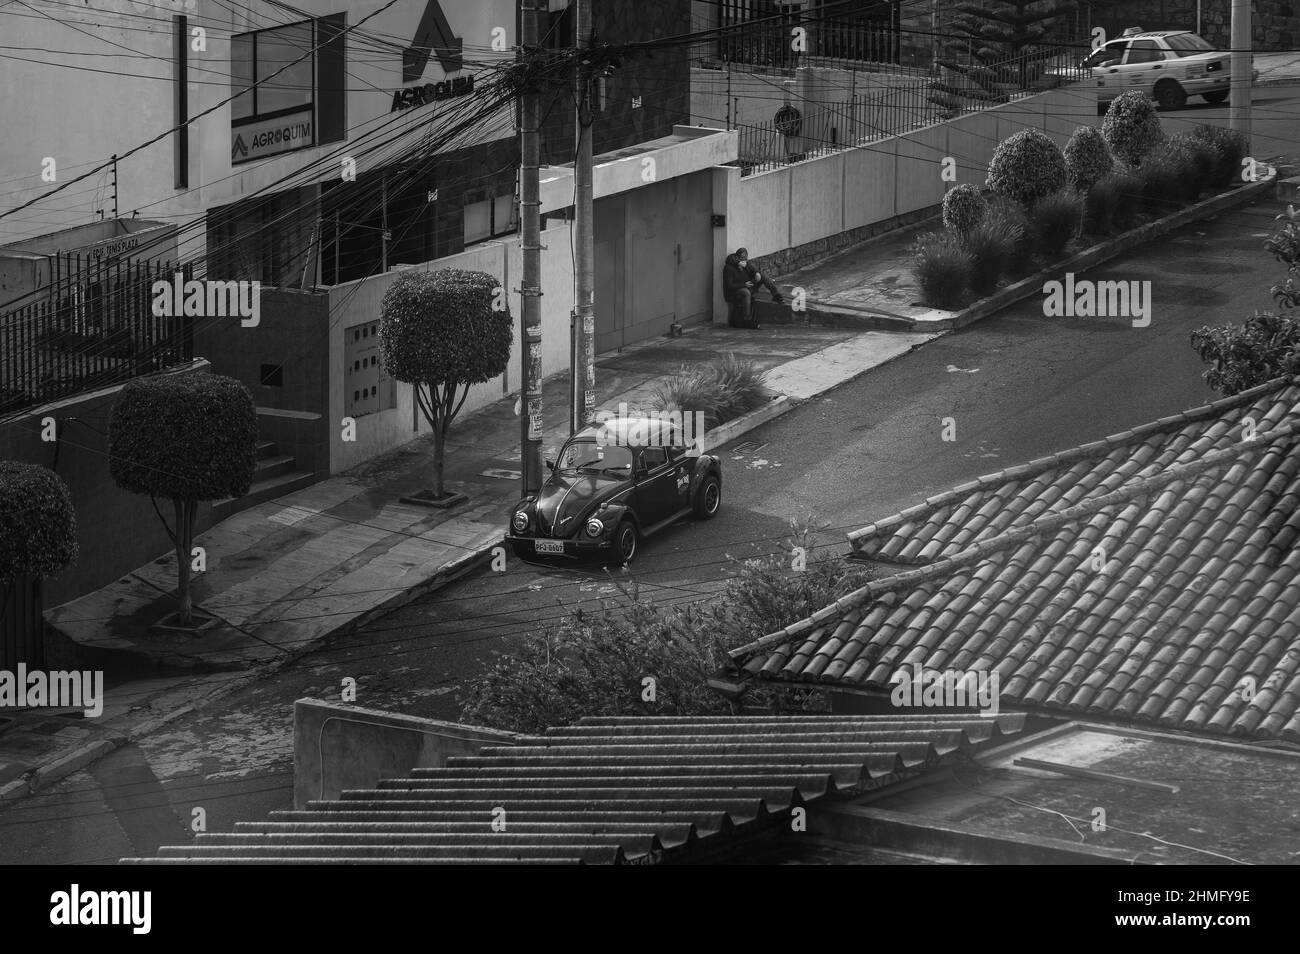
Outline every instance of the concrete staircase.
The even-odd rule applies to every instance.
[[[248,493],[240,497],[223,499],[212,503],[212,524],[217,523],[236,513],[261,503],[296,491],[314,483],[317,478],[312,472],[298,469],[296,457],[285,454],[281,454],[277,442],[264,440],[257,443],[258,461],[253,483]]]

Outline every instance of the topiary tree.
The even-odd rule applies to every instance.
[[[15,581],[25,577],[44,577],[57,573],[76,562],[78,554],[76,517],[71,495],[64,481],[50,469],[41,466],[13,461],[0,461],[0,590],[4,591],[0,604],[0,623],[4,622]]]
[[[175,549],[178,566],[178,608],[175,621],[182,627],[192,626],[193,610],[190,588],[193,530],[198,502],[241,496],[248,492],[256,469],[258,429],[256,411],[251,394],[237,379],[213,374],[166,375],[133,380],[124,387],[112,411],[109,426],[109,470],[117,485],[128,492],[148,495]],[[172,500],[175,526],[170,528],[157,505],[158,497]]]
[[[945,227],[961,237],[966,236],[983,221],[987,210],[987,204],[979,189],[971,184],[960,184],[951,189],[945,194],[942,204],[942,219]]]
[[[408,271],[397,278],[385,293],[381,305],[379,336],[382,365],[398,380],[412,384],[417,404],[433,431],[435,466],[432,500],[439,501],[452,496],[444,491],[444,445],[450,423],[462,407],[471,385],[494,379],[506,369],[510,357],[513,325],[500,282],[489,273],[459,269],[445,269],[429,272]]]
[[[1062,151],[1050,137],[1036,129],[1025,129],[1010,136],[998,145],[991,160],[986,184],[994,192],[1012,199],[1027,208],[1040,199],[1061,189],[1066,183],[1066,168]]]
[[[1154,101],[1141,90],[1129,90],[1116,97],[1111,103],[1103,120],[1102,133],[1113,156],[1136,168],[1164,137]]]
[[[1091,126],[1081,126],[1073,133],[1062,152],[1070,185],[1078,192],[1085,193],[1112,170],[1114,163],[1109,146],[1100,131]]]

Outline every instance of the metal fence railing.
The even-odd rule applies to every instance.
[[[1076,40],[1025,49],[1014,56],[988,64],[959,57],[947,59],[937,73],[912,79],[896,74],[883,83],[874,74],[862,72],[854,84],[857,90],[846,103],[784,106],[772,120],[737,125],[739,151],[736,163],[748,175],[906,133],[966,113],[1081,80],[1088,73],[1078,65],[1087,51],[1087,40]]]
[[[56,258],[53,280],[20,306],[0,311],[0,412],[4,414],[185,363],[193,359],[193,319],[183,316],[154,316],[152,284],[160,279],[171,283],[178,271],[185,282],[193,278],[193,266],[159,262],[105,262],[64,255]]]

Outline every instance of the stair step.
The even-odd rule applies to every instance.
[[[238,512],[263,502],[292,493],[316,482],[316,475],[305,471],[291,471],[291,472],[255,482],[247,494],[237,498],[228,498],[212,502],[212,518],[214,524]]]
[[[276,442],[272,441],[258,441],[256,447],[258,459],[265,459],[271,457],[276,456],[278,452],[278,446]]]
[[[290,473],[296,470],[296,458],[291,455],[277,455],[262,458],[257,462],[254,484],[262,482],[278,476]]]

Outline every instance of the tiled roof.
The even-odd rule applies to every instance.
[[[1192,730],[1300,740],[1300,460],[1300,384],[1300,379],[1284,379],[1098,442],[981,478],[849,535],[856,553],[889,573],[810,617],[731,652],[736,667],[748,675],[876,689],[890,688],[892,674],[923,669],[997,673],[1003,705],[1059,709]]]
[[[526,744],[485,747],[478,756],[450,758],[445,767],[412,770],[410,777],[383,781],[373,790],[343,792],[341,799],[309,803],[308,810],[273,812],[269,822],[240,823],[233,834],[198,834],[194,845],[161,849],[156,859],[123,859],[128,862],[307,863],[339,862],[476,863],[619,863],[719,842],[739,829],[759,826],[794,807],[829,794],[865,790],[897,776],[931,767],[944,757],[1023,730],[1024,716],[806,716],[587,718]],[[493,817],[504,817],[504,831],[493,830]]]

